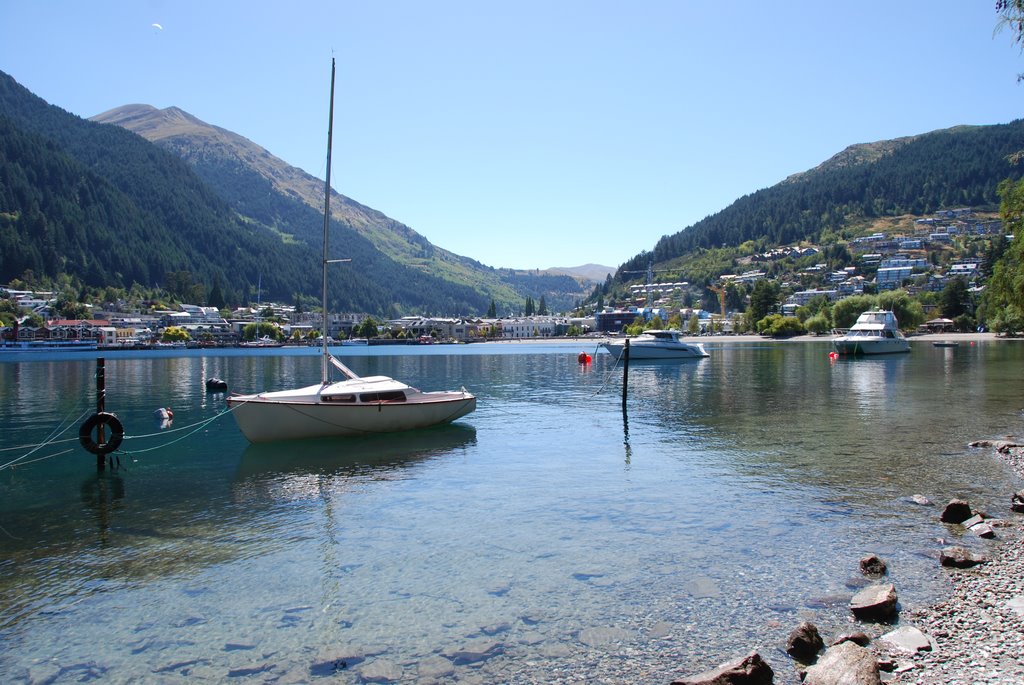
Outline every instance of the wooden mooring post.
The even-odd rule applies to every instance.
[[[628,380],[630,349],[630,343],[628,337],[625,341],[623,351],[623,373],[622,396],[622,409],[625,414],[626,411]]]
[[[105,358],[98,356],[96,370],[96,413],[101,414],[105,412]],[[96,455],[97,463],[97,470],[102,472],[105,468],[106,457],[106,453],[101,452]],[[105,428],[104,424],[100,424],[97,428],[97,442],[101,444],[106,443]]]

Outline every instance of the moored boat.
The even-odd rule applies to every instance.
[[[449,423],[475,410],[477,398],[464,388],[453,391],[425,392],[389,377],[375,376],[361,378],[329,353],[326,336],[322,336],[321,383],[302,388],[231,396],[227,402],[243,434],[252,443],[274,441],[398,432]],[[325,191],[322,293],[323,312],[327,312],[327,269],[330,262],[345,261],[328,259],[330,215],[331,143],[332,135],[335,67],[332,59],[330,116],[329,120]],[[345,375],[347,380],[330,382],[328,377],[331,366]]]
[[[858,355],[898,353],[910,352],[910,345],[899,329],[897,319],[892,311],[882,310],[868,310],[861,314],[852,328],[848,331],[832,340],[836,352],[843,355]]]
[[[637,336],[629,337],[629,359],[673,359],[702,358],[710,356],[701,344],[682,341],[680,332],[676,330],[661,330],[651,329]],[[624,354],[626,338],[605,340],[599,343],[599,347],[603,348],[618,360]]]

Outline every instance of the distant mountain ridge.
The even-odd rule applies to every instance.
[[[284,240],[293,240],[313,246],[322,239],[316,223],[291,220],[288,202],[296,201],[322,212],[323,181],[283,161],[255,143],[237,134],[209,124],[176,107],[159,109],[146,105],[126,105],[92,117],[92,121],[124,127],[174,153],[186,162],[246,219],[278,232]],[[568,308],[585,295],[584,286],[588,281],[568,273],[547,271],[496,269],[438,247],[411,228],[332,190],[332,217],[357,232],[385,255],[398,263],[456,284],[469,287],[494,300],[504,310],[517,309],[528,296],[537,300],[543,295],[551,308],[560,309]]]

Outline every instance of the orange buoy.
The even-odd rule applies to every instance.
[[[592,360],[591,356],[585,352],[580,352],[577,358],[578,363],[583,365],[590,364]]]
[[[833,351],[834,352],[830,352],[828,356],[832,360],[838,359],[839,355],[837,352]]]

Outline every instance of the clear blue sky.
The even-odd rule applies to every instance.
[[[867,0],[844,3],[798,0],[774,3],[670,1],[446,0],[249,2],[192,0],[0,1],[0,69],[52,104],[85,118],[130,103],[180,107],[209,123],[240,133],[295,166],[323,177],[330,57],[339,60],[333,188],[408,225],[437,245],[496,267],[537,268],[597,263],[613,266],[756,190],[819,164],[848,145],[915,134],[962,124],[1003,124],[1021,116],[1024,62],[1008,31],[996,34],[995,0]]]

